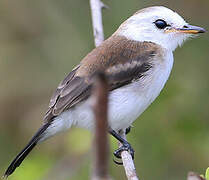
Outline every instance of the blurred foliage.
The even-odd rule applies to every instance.
[[[208,167],[205,173],[205,176],[206,180],[209,180],[209,167]]]
[[[29,139],[39,127],[50,97],[60,80],[90,51],[94,48],[90,15],[89,2],[85,0],[35,0],[21,0],[15,1],[1,0],[0,5],[0,93],[0,175],[5,170],[12,159],[24,146]],[[178,48],[175,54],[175,63],[170,79],[160,96],[136,122],[128,138],[136,152],[136,168],[142,179],[162,180],[166,179],[173,180],[186,179],[187,171],[194,171],[202,173],[209,164],[209,70],[209,36],[207,32],[194,40],[187,42],[182,48]],[[12,180],[68,180],[81,180],[90,178],[91,162],[91,133],[80,129],[72,129],[66,133],[53,138],[37,147],[10,178]],[[173,1],[159,0],[149,0],[145,1],[139,0],[103,0],[111,9],[103,11],[104,19],[104,29],[106,37],[112,34],[125,19],[141,8],[154,5],[163,5],[175,10],[191,23],[209,29],[209,0],[177,0]],[[125,179],[123,167],[116,166],[112,161],[112,153],[110,155],[110,174],[117,180]],[[111,137],[111,153],[117,148],[117,142]]]
[[[206,170],[205,175],[205,179],[208,180],[209,180],[209,166]]]

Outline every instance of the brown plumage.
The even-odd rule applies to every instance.
[[[64,111],[72,107],[90,96],[92,83],[91,78],[95,72],[100,71],[105,71],[108,79],[110,90],[116,89],[142,77],[145,73],[147,71],[152,67],[153,63],[154,56],[162,56],[160,46],[153,43],[147,42],[139,42],[131,40],[121,36],[112,36],[88,54],[81,62],[76,68],[74,68],[60,84],[52,97],[50,101],[49,108],[44,119],[47,123],[53,120],[53,116],[54,118]]]
[[[159,59],[163,59],[162,48],[158,45],[154,43],[148,42],[139,42],[131,40],[121,36],[113,35],[109,39],[105,40],[102,44],[89,53],[81,62],[78,66],[73,69],[59,85],[52,97],[50,101],[48,110],[44,118],[44,124],[34,136],[31,140],[26,146],[16,157],[12,162],[5,173],[4,177],[6,177],[13,173],[15,169],[16,169],[44,135],[47,129],[51,124],[56,116],[60,115],[63,112],[76,105],[89,97],[91,93],[92,83],[92,76],[98,71],[102,71],[106,72],[107,77],[109,84],[109,90],[111,91],[120,87],[124,86],[145,76],[148,71],[154,66],[156,58]]]

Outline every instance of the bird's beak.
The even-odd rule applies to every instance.
[[[181,33],[192,34],[205,33],[206,31],[205,29],[197,26],[187,25],[182,28],[175,28],[169,29],[165,32],[169,32],[167,33],[172,32],[177,32]]]

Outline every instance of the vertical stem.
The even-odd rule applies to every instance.
[[[94,36],[95,46],[99,46],[104,40],[104,36],[102,20],[102,13],[103,3],[99,0],[90,0],[90,4],[92,17],[93,30]]]
[[[95,118],[95,127],[94,144],[94,148],[93,146],[94,151],[93,178],[91,179],[96,180],[107,180],[108,178],[108,153],[109,147],[107,135],[108,129],[107,115],[108,91],[108,85],[104,73],[100,73],[96,75],[95,80],[92,97],[93,105],[93,110]]]
[[[107,178],[107,158],[108,160],[107,153],[108,150],[107,137],[107,92],[108,94],[107,83],[104,74],[100,74],[97,78],[94,91],[93,97],[95,102],[94,103],[93,108],[96,121],[95,138],[95,156],[93,176],[93,180],[103,180]],[[103,26],[102,21],[102,9],[105,5],[100,1],[102,0],[90,0],[90,4],[92,17],[92,20],[94,36],[95,46],[99,46],[104,40]],[[121,154],[123,164],[128,180],[138,180],[133,160],[129,152],[124,150]],[[123,138],[127,138],[126,137],[124,132],[121,134]]]

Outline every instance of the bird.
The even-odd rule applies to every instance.
[[[160,93],[169,77],[172,69],[174,59],[173,52],[177,47],[182,45],[185,40],[198,34],[206,32],[204,28],[190,25],[176,12],[164,6],[152,6],[140,10],[135,13],[119,26],[119,28],[108,38],[84,57],[81,61],[64,79],[58,86],[51,98],[47,111],[43,119],[43,124],[22,151],[16,156],[7,169],[4,176],[6,178],[13,173],[35,146],[60,132],[65,131],[73,127],[77,127],[89,129],[90,131],[94,129],[94,118],[91,106],[91,95],[93,83],[92,77],[98,72],[101,71],[105,73],[107,78],[109,87],[108,106],[108,132],[123,144],[122,146],[113,153],[116,157],[121,158],[120,153],[124,150],[128,150],[134,158],[134,150],[128,142],[119,135],[119,131],[128,129],[131,125],[148,107],[156,98]]]

